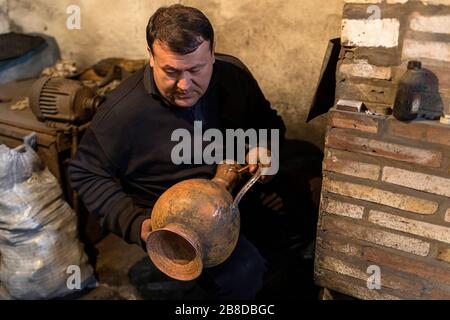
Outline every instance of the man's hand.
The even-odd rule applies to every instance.
[[[151,219],[148,219],[144,220],[141,226],[141,240],[144,241],[145,244],[149,235],[152,230],[151,221]]]
[[[258,169],[258,165],[265,167],[270,167],[271,163],[271,155],[270,150],[264,147],[255,147],[249,151],[246,157],[246,161],[249,165],[249,172],[253,174]],[[259,181],[264,184],[269,182],[273,179],[273,175],[266,176],[262,175]]]

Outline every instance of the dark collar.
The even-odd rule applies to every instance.
[[[144,86],[147,93],[148,94],[154,95],[160,97],[162,97],[161,96],[157,88],[153,75],[153,70],[150,66],[149,64],[146,64],[144,71]]]
[[[164,105],[168,107],[172,106],[160,93],[156,85],[153,74],[153,69],[148,63],[145,67],[144,72],[144,84],[145,90],[148,95],[152,95],[155,98],[161,100]]]

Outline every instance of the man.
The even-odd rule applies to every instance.
[[[264,97],[256,81],[244,66],[217,60],[214,53],[214,31],[208,19],[197,9],[180,5],[158,9],[150,19],[147,28],[147,38],[150,63],[125,81],[115,90],[108,95],[85,134],[69,167],[72,186],[77,191],[88,210],[99,218],[104,228],[122,237],[126,242],[139,244],[145,251],[145,241],[151,230],[151,214],[152,206],[163,192],[176,183],[189,178],[213,178],[217,165],[197,164],[174,164],[171,158],[171,151],[176,144],[170,137],[175,130],[181,128],[194,132],[194,121],[202,121],[203,131],[209,128],[228,129],[279,129],[284,136],[285,128],[283,122]],[[204,270],[200,283],[207,283],[216,298],[242,299],[253,299],[261,286],[265,269],[264,260],[252,244],[241,236],[234,252],[222,265]],[[250,152],[259,153],[263,148],[257,148]],[[253,164],[251,171],[257,169]]]

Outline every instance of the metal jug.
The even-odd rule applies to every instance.
[[[230,193],[244,168],[236,164],[219,164],[214,179],[190,179],[177,183],[162,194],[154,205],[151,218],[152,230],[146,241],[148,255],[156,267],[164,273],[175,279],[188,281],[197,278],[201,273],[204,267],[211,267],[221,264],[231,255],[237,243],[240,229],[240,216],[238,205],[242,197],[261,176],[261,169],[258,169],[251,179],[247,182],[234,199]]]

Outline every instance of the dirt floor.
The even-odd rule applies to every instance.
[[[110,234],[96,245],[98,252],[96,267],[96,273],[99,284],[97,288],[85,293],[77,299],[102,300],[142,300],[146,299],[157,300],[201,300],[205,298],[203,290],[197,285],[195,281],[183,282],[172,280],[157,270],[151,262],[144,251],[137,246],[127,244],[115,235]],[[284,300],[311,299],[318,299],[318,288],[314,286],[312,279],[312,243],[310,246],[302,249],[303,256],[287,256],[269,271],[264,287],[256,299],[280,299]]]

